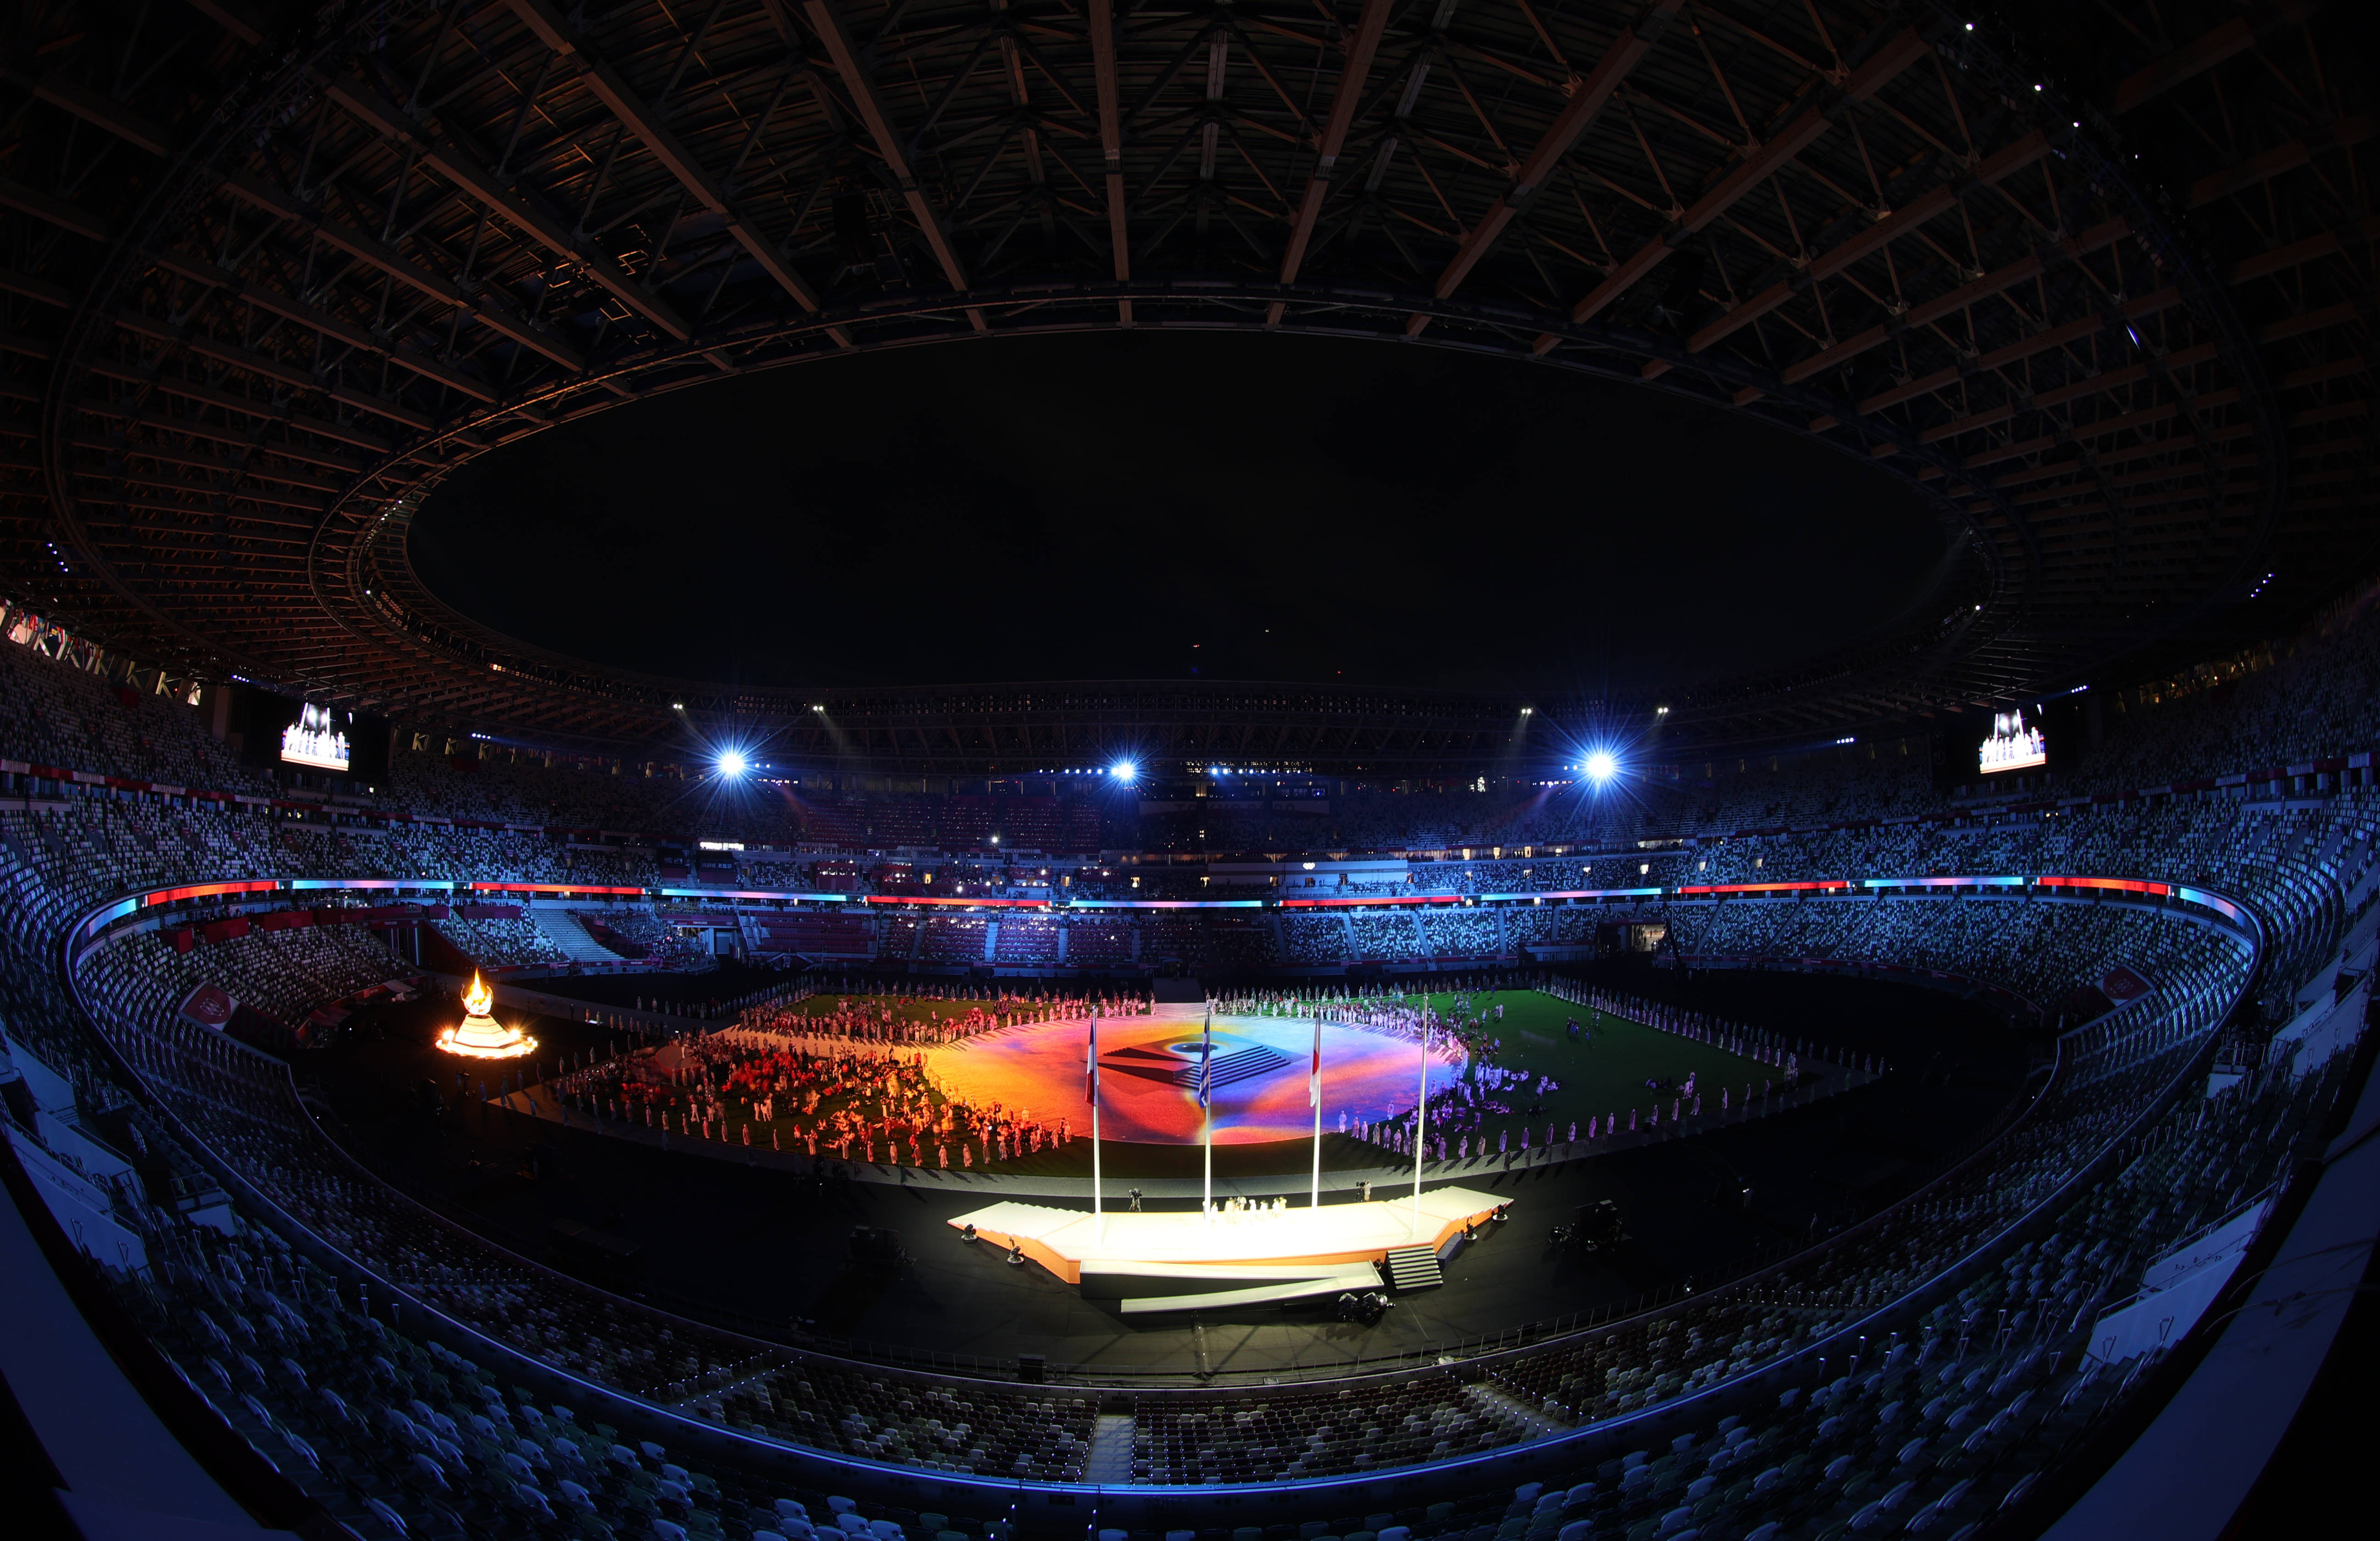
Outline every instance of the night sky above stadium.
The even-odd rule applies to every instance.
[[[1071,678],[1261,678],[1600,694],[1781,664],[1852,639],[1921,600],[1943,564],[1949,540],[1931,514],[1888,476],[1795,437],[1642,389],[1444,350],[1306,338],[1134,334],[1002,340],[863,356],[704,385],[546,432],[466,467],[424,505],[411,548],[423,580],[461,611],[533,643],[614,665],[732,683],[822,686]]]

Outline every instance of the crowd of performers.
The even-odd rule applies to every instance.
[[[565,1075],[547,1088],[577,1113],[676,1135],[855,1161],[966,1169],[1058,1148],[1076,1137],[1070,1119],[1035,1120],[1030,1110],[949,1098],[927,1073],[924,1054],[905,1046],[851,1035],[818,1036],[737,1025],[658,1048],[646,1048]]]
[[[834,1037],[884,1045],[940,1045],[1002,1028],[1045,1022],[1087,1018],[1095,1010],[1104,1017],[1148,1015],[1151,1008],[1148,999],[1135,994],[1107,996],[1046,991],[1026,995],[978,987],[957,987],[948,993],[929,996],[840,994],[786,1004],[766,1003],[744,1011],[737,1025],[749,1029]]]
[[[1475,1062],[1470,1074],[1434,1097],[1429,1110],[1428,1155],[1439,1159],[1488,1153],[1487,1123],[1541,1113],[1541,1099],[1560,1088],[1560,1083],[1550,1074],[1535,1074]],[[1341,1133],[1351,1133],[1404,1156],[1412,1153],[1412,1116],[1374,1123],[1356,1122],[1353,1128],[1343,1110],[1339,1118]],[[1530,1127],[1524,1122],[1521,1126],[1519,1150],[1530,1149]],[[1549,1121],[1546,1125],[1544,1144],[1556,1143],[1557,1125]],[[1510,1149],[1509,1122],[1500,1133],[1503,1149]],[[1569,1138],[1578,1139],[1574,1122]]]
[[[1575,980],[1546,975],[1475,984],[1432,978],[1436,990],[1415,992],[1354,989],[1344,984],[1250,992],[1217,1001],[1218,1013],[1307,1019],[1364,1027],[1416,1041],[1426,1025],[1434,1045],[1450,1034],[1475,1061],[1501,1052],[1503,1009],[1497,993],[1541,992],[1589,1010],[1706,1043],[1782,1068],[1788,1057],[1809,1048],[1773,1034],[1667,1003],[1591,987]],[[1451,994],[1444,1011],[1432,1002]],[[1585,1031],[1573,1021],[1571,1026],[1573,1038]]]
[[[936,996],[848,995],[750,1005],[737,1025],[566,1071],[545,1088],[570,1111],[676,1135],[827,1158],[925,1167],[970,1169],[1056,1149],[1079,1137],[1072,1117],[1035,1120],[1030,1110],[952,1097],[928,1074],[922,1047],[1023,1024],[1148,1013],[1145,996],[1025,995],[960,987]],[[1263,992],[1218,1001],[1219,1013],[1325,1020],[1416,1041],[1427,1026],[1434,1050],[1463,1046],[1464,1074],[1433,1097],[1423,1157],[1439,1160],[1490,1157],[1658,1129],[1703,1115],[1705,1096],[1693,1074],[1647,1088],[1670,1094],[1649,1108],[1562,1122],[1544,1116],[1546,1099],[1562,1087],[1552,1075],[1494,1065],[1504,1009],[1493,986],[1435,1002],[1431,995],[1366,994],[1339,987]],[[1574,1004],[1731,1050],[1779,1069],[1758,1087],[1719,1087],[1717,1110],[1724,1114],[1801,1079],[1800,1055],[1788,1040],[1668,1006],[1548,979],[1536,987]],[[1342,1110],[1337,1130],[1409,1160],[1416,1153],[1415,1111],[1378,1121],[1353,1120]],[[1572,1039],[1592,1036],[1573,1017],[1567,1025]]]
[[[1718,1087],[1717,1110],[1724,1114],[1801,1080],[1797,1047],[1770,1034],[1683,1009],[1549,977],[1424,993],[1366,991],[1342,984],[1252,992],[1218,1001],[1219,1013],[1320,1020],[1418,1041],[1426,1029],[1432,1044],[1459,1043],[1469,1059],[1465,1076],[1433,1098],[1426,1137],[1417,1135],[1414,1110],[1380,1121],[1352,1120],[1342,1110],[1337,1130],[1409,1159],[1417,1138],[1425,1138],[1424,1159],[1444,1160],[1527,1153],[1535,1136],[1540,1147],[1647,1131],[1701,1116],[1706,1109],[1696,1075],[1648,1084],[1646,1090],[1671,1094],[1645,1109],[1576,1121],[1535,1122],[1561,1084],[1551,1075],[1513,1070],[1488,1062],[1503,1050],[1504,1005],[1496,999],[1499,990],[1539,990],[1596,1013],[1624,1019],[1768,1063],[1779,1071],[1757,1087]],[[1592,1029],[1573,1017],[1565,1025],[1572,1042],[1592,1042]]]
[[[1812,1051],[1808,1044],[1764,1030],[1730,1022],[1710,1013],[1694,1012],[1669,1003],[1591,988],[1579,981],[1557,978],[1538,987],[1555,998],[1601,1013],[1632,1021],[1696,1041],[1711,1044],[1738,1054],[1788,1071],[1788,1081],[1799,1076],[1798,1056]],[[1881,1067],[1871,1056],[1858,1062],[1869,1072],[1880,1071]]]
[[[1497,1028],[1502,1018],[1502,1006],[1494,1000],[1498,989],[1492,985],[1480,989],[1457,989],[1443,1010],[1432,1003],[1448,990],[1422,993],[1352,990],[1343,986],[1261,990],[1225,998],[1215,1002],[1218,1014],[1292,1018],[1354,1026],[1417,1042],[1426,1027],[1433,1047],[1458,1045],[1473,1058],[1493,1054],[1503,1047]]]
[[[1556,1078],[1480,1065],[1471,1078],[1457,1082],[1432,1099],[1424,1157],[1434,1161],[1529,1153],[1535,1126],[1531,1120],[1543,1112],[1542,1098],[1561,1087]],[[1539,1147],[1610,1138],[1662,1127],[1679,1124],[1705,1114],[1704,1100],[1695,1074],[1689,1073],[1681,1083],[1647,1083],[1648,1089],[1673,1093],[1666,1110],[1658,1098],[1648,1110],[1631,1109],[1625,1115],[1590,1116],[1585,1123],[1546,1120]],[[1413,1111],[1382,1122],[1351,1121],[1343,1110],[1339,1116],[1338,1130],[1408,1159],[1414,1155],[1415,1117]],[[1718,1111],[1727,1114],[1776,1092],[1781,1078],[1769,1077],[1757,1088],[1719,1087]],[[1780,1084],[1791,1089],[1801,1074],[1797,1055],[1787,1052]],[[1500,1120],[1492,1143],[1485,1124]],[[1503,1121],[1520,1117],[1518,1125]]]

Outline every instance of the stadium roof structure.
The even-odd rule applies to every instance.
[[[949,768],[1107,748],[1121,720],[1254,759],[1421,768],[1511,744],[1516,701],[1290,686],[991,686],[856,693],[754,692],[638,676],[540,651],[454,613],[414,578],[404,548],[413,512],[455,466],[528,434],[654,394],[862,350],[1096,327],[1232,328],[1453,347],[1631,382],[1774,423],[1892,471],[1965,539],[1918,622],[1796,671],[1670,695],[1670,732],[1714,741],[1820,734],[2041,692],[2146,650],[2266,636],[2369,564],[2374,110],[2316,0],[2117,0],[2091,8],[1903,0],[408,0],[310,6],[237,0],[81,0],[20,12],[4,61],[12,133],[0,177],[1,576],[14,595],[122,649],[187,670],[243,673],[334,703],[572,746],[649,743],[674,731],[674,702],[894,765]]]

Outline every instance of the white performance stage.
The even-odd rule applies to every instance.
[[[1379,1286],[1376,1267],[1394,1249],[1426,1248],[1434,1253],[1468,1225],[1486,1222],[1500,1201],[1472,1189],[1442,1187],[1421,1194],[1416,1228],[1413,1197],[1311,1207],[1216,1213],[1090,1212],[1009,1201],[955,1217],[947,1223],[1003,1247],[1014,1247],[1089,1296],[1119,1298],[1126,1314],[1242,1304]]]

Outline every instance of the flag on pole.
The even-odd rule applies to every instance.
[[[1202,1031],[1202,1047],[1196,1079],[1197,1102],[1202,1110],[1209,1106],[1210,1095],[1212,1051],[1211,1015],[1210,1010]]]
[[[1321,1096],[1320,1060],[1321,1039],[1320,1022],[1318,1016],[1314,1025],[1314,1036],[1311,1066],[1309,1079],[1309,1106],[1319,1109]]]
[[[1097,1037],[1099,1020],[1095,1012],[1090,1018],[1089,1035],[1087,1057],[1087,1101],[1096,1106],[1099,1095],[1099,1053]]]

